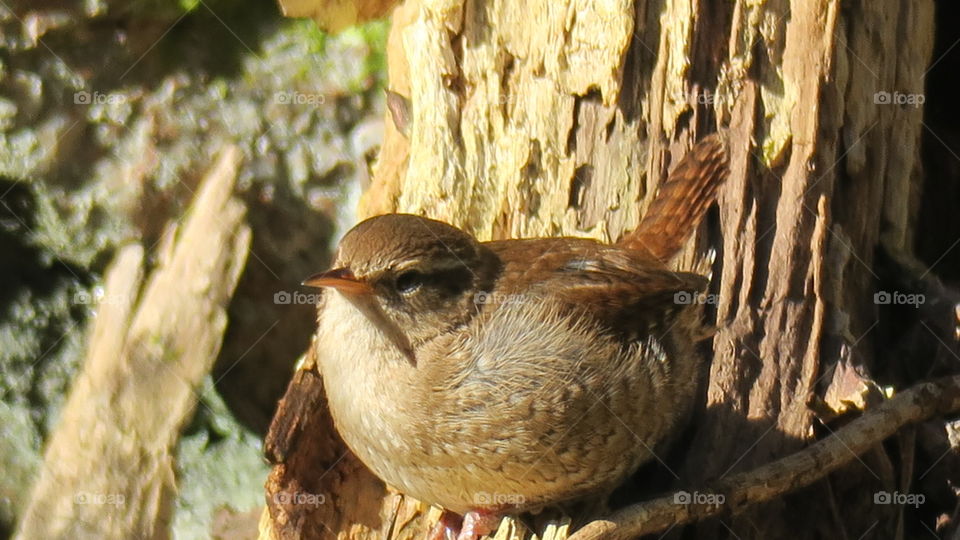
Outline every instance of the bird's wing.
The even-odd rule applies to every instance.
[[[697,274],[673,271],[633,250],[578,238],[559,238],[491,242],[484,244],[500,258],[502,272],[493,298],[510,298],[528,295],[545,297],[566,304],[571,308],[591,315],[615,333],[634,335],[656,330],[659,326],[672,324],[674,314],[691,304],[707,286],[708,280]]]

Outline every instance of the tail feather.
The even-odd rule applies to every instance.
[[[708,209],[716,198],[718,190],[729,174],[726,146],[719,135],[715,134],[703,139],[692,148],[675,168],[668,179],[663,185],[637,229],[620,240],[619,245],[646,253],[650,257],[665,263],[679,252],[686,240],[699,224]]]

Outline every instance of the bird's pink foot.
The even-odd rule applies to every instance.
[[[501,519],[499,515],[480,510],[469,512],[463,516],[449,511],[444,511],[439,520],[428,533],[427,540],[476,540],[480,537],[494,532],[497,528]]]
[[[447,511],[443,511],[439,520],[431,529],[427,536],[427,540],[454,540],[457,536],[461,528],[464,519],[460,515]]]
[[[494,532],[498,526],[501,520],[501,516],[480,510],[468,512],[463,518],[463,524],[459,534],[456,540],[475,540],[481,536]]]

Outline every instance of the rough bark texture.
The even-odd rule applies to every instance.
[[[843,4],[828,0],[732,2],[653,0],[592,2],[543,0],[531,2],[405,2],[395,11],[389,46],[390,87],[411,101],[408,127],[388,129],[376,176],[361,205],[362,216],[394,211],[418,213],[459,225],[482,239],[569,235],[615,240],[635,226],[672,163],[695,140],[719,128],[728,130],[732,178],[721,194],[719,221],[708,225],[677,262],[681,268],[710,269],[709,245],[719,250],[712,267],[717,325],[706,403],[678,457],[664,456],[670,470],[662,489],[704,485],[797,451],[831,431],[829,421],[854,401],[863,405],[880,395],[871,381],[876,355],[872,331],[877,324],[878,250],[911,254],[923,179],[920,158],[923,107],[890,105],[894,93],[921,95],[933,47],[934,9],[933,0],[897,0]],[[830,478],[794,495],[696,525],[697,538],[883,537],[904,532],[903,508],[873,504],[876,491],[910,492],[913,443],[906,434],[895,459],[879,447]],[[359,501],[349,486],[375,482],[348,454],[341,462],[320,461],[296,471],[291,460],[273,469],[267,493],[282,491],[308,475],[342,478],[339,484],[318,481],[314,486],[336,505],[322,513],[329,531],[352,537],[412,537],[428,526],[414,502],[392,495]],[[271,505],[262,522],[263,537],[295,537],[311,519],[296,508]],[[329,445],[321,451],[333,456],[345,451],[333,435],[309,432],[331,425],[319,404],[314,426],[280,445],[293,456],[309,445]],[[285,405],[290,408],[304,387],[292,384]]]
[[[58,427],[48,444],[42,471],[18,530],[18,538],[169,538],[175,491],[174,450],[181,431],[193,414],[202,377],[208,374],[218,353],[227,321],[226,309],[245,263],[251,234],[244,222],[245,206],[233,196],[240,151],[228,147],[202,185],[175,239],[171,229],[156,269],[143,283],[144,247],[135,244],[121,250],[107,275],[105,293],[90,339],[87,357],[65,404]]]

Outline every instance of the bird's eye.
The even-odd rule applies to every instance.
[[[405,295],[414,293],[423,286],[425,278],[424,273],[412,270],[401,273],[396,280],[396,288],[398,292]]]

